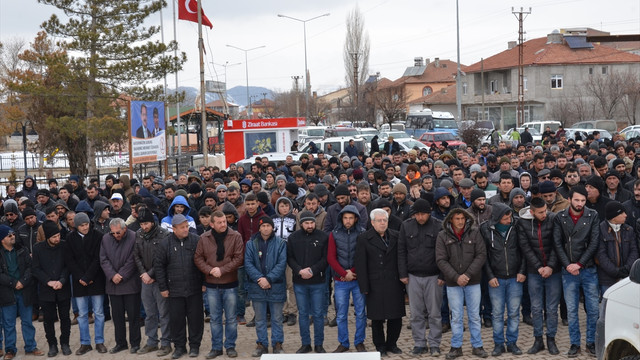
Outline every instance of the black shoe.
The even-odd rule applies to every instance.
[[[268,351],[267,347],[259,343],[258,343],[255,350],[254,351],[251,356],[254,357],[260,357],[264,354],[268,353]]]
[[[514,355],[522,355],[522,350],[518,347],[516,343],[512,343],[512,344],[507,345],[507,351],[512,353]]]
[[[58,352],[58,348],[57,345],[49,345],[49,350],[47,356],[49,357],[53,357],[57,356]]]
[[[335,316],[333,319],[328,322],[328,326],[331,327],[336,327],[337,325],[337,319]]]
[[[449,352],[446,356],[446,359],[454,359],[463,356],[462,348],[460,347],[456,348],[452,347],[451,348]]]
[[[378,351],[379,352],[381,357],[387,357],[388,355],[387,351],[385,347],[376,347],[376,351]]]
[[[294,326],[297,322],[297,316],[294,314],[290,314],[289,316],[288,314],[287,323],[286,321],[287,326]]]
[[[442,331],[441,331],[443,334],[449,332],[451,329],[450,323],[443,323],[442,326]]]
[[[91,345],[81,345],[79,349],[77,350],[75,354],[78,356],[84,355],[85,354],[93,349]]]
[[[115,354],[127,349],[128,349],[128,346],[126,345],[116,345],[116,346],[110,349],[109,352],[111,354]]]
[[[285,324],[283,323],[287,323],[288,319],[288,316],[290,315],[283,315],[283,319],[282,323]]]
[[[562,319],[561,322],[563,326],[568,326],[568,319]]]
[[[572,358],[578,357],[581,353],[581,349],[579,345],[573,344],[572,344],[568,352],[567,353],[567,357]]]
[[[535,339],[534,343],[531,348],[527,351],[527,354],[535,354],[539,352],[540,351],[544,350],[545,346],[541,336],[539,337],[535,337]]]
[[[239,355],[238,354],[235,348],[228,348],[227,350],[226,348],[227,354],[227,356],[230,358],[235,358]],[[223,352],[219,353],[222,354],[222,353]]]
[[[492,322],[491,318],[485,318],[484,321],[484,327],[487,328],[492,328]]]
[[[523,322],[528,325],[533,326],[533,323],[531,315],[523,315]]]
[[[204,357],[207,359],[213,359],[219,356],[221,356],[223,355],[223,351],[221,350],[213,350],[213,349]]]
[[[547,346],[549,354],[553,355],[557,355],[559,354],[559,350],[555,342],[555,339],[556,338],[547,336]]]
[[[413,350],[411,351],[411,355],[415,356],[419,356],[427,352],[428,351],[426,347],[414,346]]]
[[[433,357],[439,357],[441,354],[441,352],[439,348],[435,347],[431,347],[429,350],[430,355]]]
[[[95,345],[95,350],[96,348],[97,352],[103,354],[103,353],[107,353],[108,351],[104,344],[102,343],[100,343]]]
[[[488,353],[486,352],[482,346],[481,347],[473,348],[472,353],[474,355],[481,358],[485,358],[488,357]]]
[[[317,353],[326,353],[326,351],[323,346],[324,345],[315,345],[314,348],[314,352]]]
[[[130,351],[130,354],[135,354],[140,350],[140,346],[138,345],[134,346],[132,346],[129,351]]]
[[[591,356],[594,357],[596,356],[596,352],[595,345],[594,343],[587,343],[586,346],[586,353]]]
[[[403,353],[401,349],[396,346],[395,346],[388,348],[388,351],[392,353],[398,355],[396,354],[401,354]]]
[[[494,357],[502,355],[505,351],[505,348],[503,344],[499,345],[495,345],[493,350],[491,354],[491,356],[495,356]]]
[[[61,344],[61,350],[63,354],[63,355],[68,356],[72,354],[72,351],[69,345],[67,344]]]
[[[180,358],[187,353],[186,348],[180,347],[176,347],[172,355],[172,359],[178,359]]]
[[[253,327],[257,326],[255,324],[255,315],[252,320],[246,323],[246,327]]]
[[[312,352],[312,348],[311,345],[303,345],[295,352],[298,354],[307,353]]]
[[[189,352],[189,357],[194,358],[199,356],[199,349],[197,348],[191,348]]]

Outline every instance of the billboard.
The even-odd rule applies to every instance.
[[[131,145],[130,149],[131,163],[136,164],[166,160],[166,139],[165,132],[166,128],[165,117],[165,107],[164,102],[140,101],[132,101],[130,108],[130,131]]]

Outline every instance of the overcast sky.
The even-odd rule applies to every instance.
[[[380,72],[381,76],[394,80],[401,76],[407,66],[411,66],[415,56],[456,60],[456,9],[454,0],[325,0],[321,1],[275,0],[264,1],[252,0],[221,1],[203,0],[204,12],[214,25],[212,31],[205,27],[204,36],[206,51],[206,78],[224,81],[225,68],[215,64],[243,64],[226,67],[228,88],[246,84],[244,52],[225,46],[229,44],[246,49],[266,45],[266,47],[248,52],[249,85],[266,87],[275,90],[291,89],[293,75],[304,75],[303,23],[276,16],[281,14],[301,19],[308,19],[326,13],[330,14],[307,23],[307,51],[312,89],[323,95],[344,85],[343,49],[347,14],[357,6],[361,9],[371,44],[369,74]],[[618,34],[640,34],[640,0],[508,0],[460,0],[460,25],[461,63],[469,65],[506,49],[508,41],[517,40],[518,22],[511,12],[512,6],[533,9],[524,22],[525,40],[545,36],[554,29],[580,27],[590,27]],[[0,42],[17,37],[32,42],[42,23],[57,9],[39,3],[35,0],[0,0]],[[178,76],[181,86],[199,86],[199,60],[197,48],[197,24],[181,20],[176,23],[180,50],[187,52],[188,62]],[[163,11],[165,39],[173,39],[172,0],[167,0],[168,8]],[[149,19],[149,24],[160,24],[160,14]],[[171,76],[169,86],[174,87],[175,79]]]

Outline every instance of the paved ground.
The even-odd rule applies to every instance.
[[[546,359],[552,357],[546,350],[536,355],[526,355],[527,350],[533,343],[532,327],[521,322],[520,327],[520,338],[518,344],[525,354],[520,356],[514,356],[509,353],[501,355],[500,359]],[[251,359],[251,354],[255,346],[255,328],[249,328],[243,325],[238,327],[237,351],[240,353],[238,359]],[[400,355],[389,356],[389,359],[413,359],[414,357],[409,354],[413,347],[413,342],[411,338],[411,331],[406,328],[408,317],[404,317],[403,322],[403,329],[398,344],[404,353]],[[285,339],[284,348],[287,353],[293,353],[300,347],[300,342],[298,325],[289,327],[284,325]],[[123,351],[117,355],[99,354],[94,350],[83,356],[92,359],[130,359],[134,358],[142,360],[158,359],[155,353],[144,355],[131,355]],[[570,346],[568,335],[568,327],[560,325],[558,330],[557,343],[561,353],[558,357],[564,357]],[[331,353],[337,346],[337,327],[325,327],[325,349]],[[36,338],[39,348],[46,352],[48,348],[44,335],[43,324],[35,322]],[[205,322],[205,330],[199,358],[203,360],[210,347],[210,329],[209,324]],[[113,336],[113,321],[108,321],[105,326],[106,348],[110,348],[114,345]],[[489,352],[493,349],[492,334],[491,329],[483,328],[482,335],[485,349]],[[71,348],[75,352],[79,346],[79,332],[77,326],[72,326],[71,337]],[[451,334],[450,332],[443,336],[441,348],[442,353],[441,360],[449,350]],[[463,351],[466,358],[472,358],[468,331],[465,330]],[[18,328],[18,351],[17,358],[25,358],[20,330]],[[583,353],[579,359],[590,359],[588,355],[584,354],[584,313],[580,313],[583,342]],[[370,351],[375,350],[371,340],[371,331],[368,327],[365,344]],[[352,340],[355,326],[351,315],[350,336]],[[253,316],[252,308],[247,308],[247,320]],[[145,341],[143,328],[143,346]],[[220,359],[225,359],[227,355],[223,355]],[[329,310],[332,317],[333,308]],[[72,359],[78,357],[71,354]],[[57,357],[63,357],[60,353]],[[421,357],[429,357],[427,354]],[[189,359],[185,355],[184,360]],[[407,306],[407,315],[409,311]],[[339,355],[335,358],[339,359]]]

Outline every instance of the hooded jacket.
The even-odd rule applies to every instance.
[[[438,267],[442,273],[447,286],[459,286],[457,282],[459,276],[464,274],[470,279],[467,285],[474,285],[480,283],[482,276],[482,268],[486,260],[486,247],[478,228],[474,223],[473,218],[467,212],[462,209],[453,209],[447,216],[443,222],[443,229],[438,234],[436,241],[436,262]],[[464,214],[467,220],[460,239],[455,233],[451,225],[451,220],[454,215],[460,213]]]
[[[174,198],[171,204],[168,211],[168,215],[162,219],[161,224],[162,227],[170,232],[173,232],[173,230],[171,222],[173,218],[174,214],[174,205],[181,205],[185,206],[185,210],[183,211],[182,215],[184,215],[188,222],[190,230],[190,232],[196,232],[196,225],[194,220],[189,214],[191,208],[187,200],[183,196],[179,195]]]
[[[327,233],[331,231],[338,225],[339,219],[339,215],[343,208],[337,202],[326,209],[327,214],[325,219],[325,223],[323,229]],[[366,228],[369,222],[369,218],[365,207],[361,204],[355,201],[351,200],[349,205],[354,205],[360,214],[358,223],[362,228]]]
[[[530,212],[530,207],[526,207],[519,211],[519,218],[517,226],[518,230],[517,233],[521,251],[527,265],[527,272],[533,274],[537,274],[540,268],[548,266],[556,273],[560,271],[560,264],[555,249],[555,245],[553,239],[553,228],[555,213],[548,211],[546,219],[542,222],[537,221]]]
[[[275,234],[284,240],[287,241],[289,237],[296,229],[296,216],[294,216],[292,212],[294,208],[293,204],[289,198],[285,197],[280,197],[276,202],[276,211],[278,211],[278,207],[281,202],[289,202],[289,213],[282,215],[278,212],[272,217],[274,224],[274,230]]]
[[[38,188],[36,183],[34,177],[28,174],[25,178],[21,191],[24,194],[22,195],[28,197],[35,205],[37,202],[37,192]],[[31,179],[33,184],[30,188],[26,186],[26,181],[27,179]]]
[[[327,261],[335,275],[334,279],[339,280],[347,274],[346,270],[350,270],[355,274],[355,252],[358,236],[366,230],[358,225],[359,212],[353,205],[346,205],[340,213],[340,222],[329,235],[329,239]],[[350,213],[355,215],[356,219],[356,223],[351,229],[346,229],[342,222],[342,216],[346,213]]]
[[[504,279],[513,278],[519,274],[526,275],[526,263],[522,257],[518,241],[515,215],[512,215],[511,222],[505,236],[496,228],[502,217],[511,212],[511,208],[499,203],[494,205],[493,212],[491,219],[480,226],[480,231],[484,239],[487,252],[487,260],[484,266],[484,270],[489,280],[496,278]]]
[[[228,214],[233,214],[235,218],[235,222],[232,224],[227,223],[229,227],[236,231],[238,231],[238,225],[239,215],[237,210],[236,207],[227,201],[223,202],[225,203],[222,203],[221,209],[225,215]]]
[[[4,224],[12,228],[13,231],[17,233],[20,226],[25,223],[22,218],[21,211],[20,213],[16,200],[10,199],[4,202],[3,206],[4,214],[10,212],[18,215],[14,221],[10,222],[6,215],[1,218],[0,224]]]
[[[109,226],[111,219],[109,218],[103,222],[99,222],[102,213],[105,209],[109,208],[109,204],[101,201],[96,201],[94,204],[94,215],[92,221],[95,228],[97,230],[103,234],[108,233],[110,230]]]
[[[434,193],[433,208],[431,215],[438,220],[442,221],[445,219],[452,209],[456,208],[455,203],[455,199],[447,189],[443,187],[437,187]],[[441,211],[437,203],[438,200],[444,196],[448,196],[450,200],[450,205],[449,209],[445,212]]]

